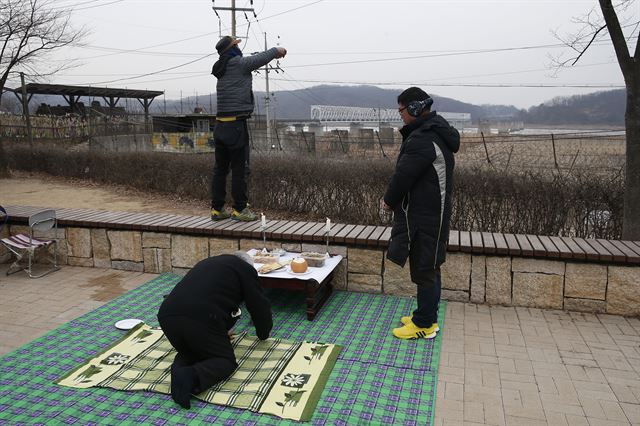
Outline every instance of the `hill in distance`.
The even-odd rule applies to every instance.
[[[495,117],[511,117],[529,124],[546,125],[595,125],[624,126],[625,97],[627,92],[623,89],[566,97],[557,97],[539,105],[524,109],[519,109],[511,105],[494,105],[490,104],[476,105],[432,94],[436,111],[470,113],[472,122],[477,123],[479,119]],[[401,91],[396,89],[385,89],[374,86],[345,86],[321,85],[308,88],[288,91],[277,91],[272,99],[273,113],[276,120],[309,120],[311,105],[332,105],[377,108],[397,108],[396,98]],[[208,95],[183,99],[183,112],[192,111],[196,103],[209,110],[210,99]],[[256,114],[264,114],[264,92],[255,91],[254,94],[256,102]],[[167,113],[178,113],[179,101],[167,101]],[[156,112],[161,112],[162,103],[157,101],[154,103]],[[212,94],[212,104],[215,111],[215,94]]]
[[[433,94],[435,110],[445,112],[470,113],[472,122],[476,123],[481,119],[496,117],[511,117],[526,124],[549,125],[624,126],[624,117],[626,101],[626,90],[621,89],[567,97],[557,97],[539,105],[524,109],[519,109],[511,105],[476,105]],[[396,98],[401,91],[397,89],[386,89],[368,85],[354,86],[321,85],[313,87],[287,91],[279,91],[272,97],[273,117],[277,120],[309,120],[311,105],[330,105],[397,109]],[[215,94],[186,97],[181,100],[157,98],[151,105],[151,112],[156,114],[165,112],[171,114],[193,112],[196,106],[202,107],[206,112],[215,112],[216,101]],[[52,105],[67,105],[62,97],[54,96],[34,96],[29,107],[33,112],[41,102]],[[20,107],[13,98],[6,96],[2,98],[4,110],[20,114]],[[264,92],[255,91],[254,94],[256,102],[255,114],[264,114]],[[135,100],[129,100],[128,105],[140,109]],[[87,105],[91,104],[91,99],[81,99]],[[121,99],[119,106],[125,106],[125,101]]]

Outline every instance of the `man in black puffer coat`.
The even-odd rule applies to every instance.
[[[235,356],[230,340],[230,331],[240,315],[239,305],[244,302],[254,325],[257,337],[263,340],[268,338],[272,327],[271,305],[264,293],[251,258],[245,252],[237,252],[233,255],[221,255],[205,259],[196,264],[180,281],[162,303],[157,316],[162,329],[177,353],[171,368],[171,393],[174,400],[184,408],[190,408],[190,396],[206,390],[217,383],[229,377],[237,367]]]
[[[392,331],[395,336],[402,339],[433,338],[439,329],[437,321],[441,287],[440,266],[445,260],[451,212],[451,200],[453,184],[454,153],[458,151],[460,144],[460,134],[446,120],[431,109],[433,99],[420,88],[412,87],[398,95],[399,111],[405,125],[400,131],[403,138],[395,169],[381,204],[381,208],[394,211],[394,221],[387,256],[389,260],[401,266],[409,259],[411,280],[417,285],[417,307],[412,316],[401,317],[403,326]]]

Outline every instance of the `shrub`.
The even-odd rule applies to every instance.
[[[455,172],[452,229],[479,231],[606,238],[620,238],[622,229],[623,181],[621,174],[608,175],[583,169],[565,173],[499,171],[485,167],[458,166]],[[277,156],[251,153],[250,199],[253,205],[265,210],[291,213],[295,217],[316,220],[329,216],[334,222],[372,225],[379,224],[378,205],[395,164],[388,159],[360,159],[348,158],[330,159],[296,155]],[[37,145],[32,154],[27,147],[5,146],[9,168],[71,178],[86,179],[105,184],[127,185],[143,191],[169,194],[183,198],[209,200],[213,158],[211,154],[194,155],[152,152],[120,152],[110,153],[73,151],[63,147]]]

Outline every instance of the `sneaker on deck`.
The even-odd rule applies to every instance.
[[[402,327],[393,329],[393,335],[398,338],[403,339],[416,339],[420,338],[431,339],[435,337],[437,333],[436,328],[439,327],[435,324],[428,328],[422,328],[418,327],[411,321]]]
[[[211,209],[211,220],[213,221],[217,221],[226,219],[230,217],[231,215],[228,211],[224,210],[220,211],[213,209]]]
[[[403,325],[405,325],[412,321],[412,316],[402,316],[400,320]],[[439,327],[437,323],[435,323],[431,326],[435,325],[435,331],[438,332],[440,331]]]
[[[248,206],[243,209],[243,210],[239,212],[234,208],[232,211],[231,215],[231,219],[241,221],[253,221],[257,220],[257,216],[250,210],[249,206]]]

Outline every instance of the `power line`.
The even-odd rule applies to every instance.
[[[122,78],[113,80],[90,83],[88,84],[91,85],[106,84],[116,82],[130,80],[145,77],[147,76],[159,74],[163,72],[175,69],[198,62],[209,57],[213,56],[213,53],[204,56],[200,58],[181,64],[161,70],[156,71],[143,74],[126,78]]]
[[[567,47],[562,44],[548,44],[546,45],[540,45],[516,47],[491,49],[485,49],[456,52],[450,52],[435,54],[409,56],[393,58],[367,59],[359,60],[310,64],[296,65],[290,65],[289,68],[298,68],[311,67],[356,64],[365,63],[384,62],[430,58],[456,56],[462,56],[478,54],[516,51],[521,50],[529,50],[543,48]]]
[[[90,0],[82,2],[65,6],[52,7],[52,9],[76,11],[86,10],[95,8],[107,6],[112,4],[119,3],[126,0],[113,0],[106,3],[99,4],[91,6],[83,7],[79,8],[77,7],[87,4],[94,3],[101,0]]]
[[[144,50],[180,43],[214,35],[217,32],[208,32],[206,33],[186,38],[139,48],[133,49],[121,49],[99,46],[94,46],[87,44],[78,44],[77,47],[102,50],[114,52],[109,54],[101,55],[90,57],[80,58],[80,60],[92,59],[126,53],[137,53]],[[317,0],[311,3],[293,8],[273,15],[267,16],[261,20],[264,20],[302,9],[324,1],[325,0]],[[246,24],[239,24],[238,27],[241,27]],[[116,0],[120,2],[125,0]]]
[[[298,80],[299,82],[320,83],[347,84],[368,85],[390,85],[394,86],[406,84],[413,84],[440,87],[475,87],[480,88],[484,87],[491,88],[625,88],[625,85],[604,83],[606,84],[556,84],[534,83],[512,84],[478,83],[432,83],[431,81],[425,82],[393,82],[389,83],[383,82],[353,82],[318,80]],[[289,80],[275,78],[274,80],[283,81]]]

